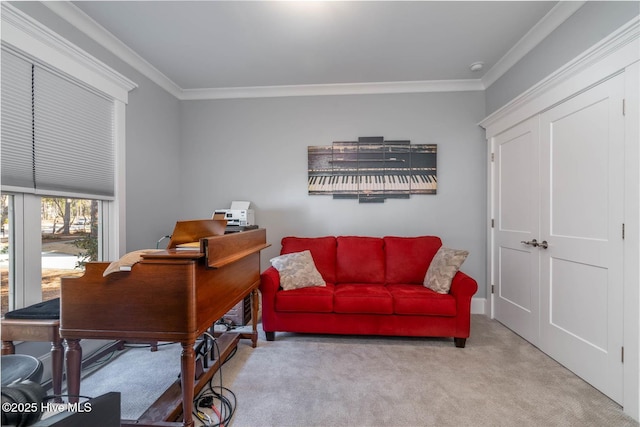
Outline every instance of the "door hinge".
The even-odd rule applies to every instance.
[[[621,347],[621,363],[624,363],[624,347]]]
[[[491,219],[491,228],[494,228],[495,222],[494,224],[494,219]]]
[[[495,289],[495,285],[492,284],[491,287],[491,294],[494,294]]]
[[[493,162],[495,159],[495,154],[493,153],[491,153],[491,161]]]
[[[625,239],[625,225],[623,222],[622,227],[622,239]]]
[[[626,103],[624,98],[622,101],[622,115],[625,116],[626,114]]]

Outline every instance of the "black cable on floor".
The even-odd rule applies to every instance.
[[[220,363],[219,372],[219,385],[213,386],[213,375],[210,379],[208,385],[208,390],[198,396],[194,401],[194,414],[197,419],[201,421],[203,426],[212,427],[225,427],[231,420],[235,412],[237,401],[235,394],[229,389],[223,386],[222,371],[221,367],[234,356],[237,350],[237,346],[233,351],[224,361]],[[221,353],[216,338],[209,334],[204,334],[212,340],[213,344],[212,351],[214,351],[213,355],[215,360],[215,350],[217,350],[218,358],[221,359]],[[200,410],[200,408],[208,408],[216,413],[217,422],[208,414]],[[220,403],[216,407],[216,400]]]
[[[153,346],[150,344],[124,344],[123,348],[150,348]],[[163,342],[155,345],[157,347],[168,346],[178,343],[176,342]]]

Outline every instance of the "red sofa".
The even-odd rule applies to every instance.
[[[453,337],[456,347],[464,347],[470,332],[470,300],[477,290],[477,281],[460,271],[455,274],[448,294],[437,293],[422,284],[431,261],[442,245],[441,239],[435,236],[397,237],[326,236],[309,238],[287,237],[282,239],[281,255],[310,250],[314,264],[327,285],[283,290],[280,283],[280,272],[272,265],[261,274],[262,324],[268,341],[275,340],[275,331],[305,333],[440,337]]]

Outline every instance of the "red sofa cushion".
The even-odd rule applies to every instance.
[[[290,236],[284,237],[281,241],[282,247],[280,255],[291,253],[300,252],[306,250],[310,251],[317,269],[321,274],[324,280],[329,283],[336,283],[336,238],[332,236],[307,238],[295,237]]]
[[[384,244],[382,238],[353,236],[340,236],[336,238],[337,244],[336,273],[336,279],[335,283],[365,283],[380,284],[384,283],[385,277],[385,258],[383,246]]]
[[[311,287],[298,289],[294,289],[285,291],[281,290],[275,293],[275,310],[283,312],[317,312],[328,313],[333,311],[334,287],[333,283],[327,283],[325,287]]]
[[[393,300],[391,295],[384,285],[380,284],[356,283],[350,284],[339,284],[335,286],[334,301],[334,312],[339,313],[355,313],[378,314],[393,314]]]
[[[392,294],[394,314],[414,315],[452,316],[456,316],[456,299],[451,294],[439,294],[420,284],[391,284],[386,286],[387,290]]]
[[[441,239],[435,236],[403,237],[387,236],[383,238],[386,262],[386,284],[401,283],[407,284],[411,283],[422,284],[424,280],[427,270],[433,258],[442,244]]]

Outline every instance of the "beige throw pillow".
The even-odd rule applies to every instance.
[[[449,292],[453,278],[465,260],[469,253],[467,250],[459,250],[441,247],[436,254],[431,263],[427,271],[424,281],[424,286],[438,293],[445,294]]]
[[[289,290],[315,286],[326,286],[326,284],[316,267],[310,251],[306,250],[304,251],[282,255],[271,259],[270,261],[273,267],[277,269],[280,275],[280,285],[285,290]]]

